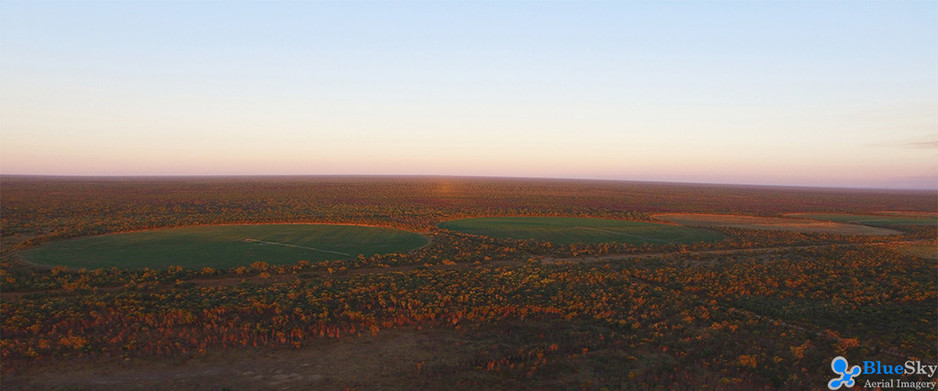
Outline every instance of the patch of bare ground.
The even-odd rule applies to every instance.
[[[793,218],[748,216],[741,215],[700,214],[674,213],[676,214],[658,214],[651,217],[659,220],[687,226],[720,226],[745,229],[777,230],[810,233],[823,233],[853,235],[892,235],[901,234],[898,231],[882,228],[861,225]]]
[[[874,214],[907,217],[927,217],[938,218],[938,212],[918,211],[878,211]]]
[[[384,330],[380,334],[334,340],[313,340],[310,344],[299,349],[244,348],[210,352],[186,358],[167,360],[155,358],[63,359],[40,362],[13,373],[3,373],[3,387],[4,391],[21,390],[248,390],[418,389],[421,368],[432,366],[447,366],[458,360],[464,360],[475,353],[472,348],[461,343],[460,330],[444,329],[398,329]]]
[[[885,245],[896,251],[904,254],[916,256],[934,260],[938,260],[938,239],[934,240],[927,240],[886,244]]]

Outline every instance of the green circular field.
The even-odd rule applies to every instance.
[[[555,217],[487,217],[455,220],[440,223],[439,227],[454,231],[500,238],[521,239],[529,239],[560,244],[614,242],[636,244],[650,243],[655,244],[685,244],[708,241],[715,241],[723,238],[722,234],[708,230],[655,223],[591,218]]]
[[[230,268],[262,261],[271,264],[291,264],[303,260],[314,262],[330,259],[356,258],[359,254],[368,255],[407,251],[427,244],[429,239],[417,233],[385,228],[345,225],[301,224],[272,224],[268,225],[227,225],[187,227],[112,234],[72,239],[51,243],[25,251],[20,255],[24,260],[35,264],[76,268],[164,268],[174,265],[190,268],[201,267]]]

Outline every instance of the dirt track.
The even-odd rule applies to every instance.
[[[594,256],[564,257],[542,256],[531,256],[536,264],[580,264],[609,261],[622,261],[653,258],[662,258],[687,254],[756,254],[780,251],[819,248],[829,247],[833,245],[844,246],[917,244],[923,241],[886,241],[870,243],[786,246],[766,247],[739,249],[725,249],[628,254],[613,254]],[[399,266],[358,268],[333,273],[319,272],[322,277],[330,276],[337,277],[382,273],[401,272],[408,272],[422,268],[430,268],[438,270],[459,269],[487,266],[519,266],[528,264],[528,261],[512,260],[499,260],[479,264],[469,263],[463,263],[451,265],[407,265]],[[264,284],[294,280],[302,276],[290,274],[276,274],[266,277],[257,275],[249,276],[227,276],[216,278],[201,278],[186,280],[199,286],[233,286],[241,283]],[[56,290],[20,292],[0,292],[0,297],[4,300],[16,300],[25,295],[40,294],[51,294],[74,295],[78,293],[54,289]],[[101,291],[116,292],[126,288],[116,286],[112,287],[97,288]],[[168,285],[163,288],[172,289]]]

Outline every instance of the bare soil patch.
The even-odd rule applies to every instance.
[[[938,218],[938,212],[916,211],[877,211],[876,214],[909,217],[925,217]]]
[[[924,241],[905,242],[890,244],[886,245],[894,250],[904,254],[916,256],[936,260],[938,260],[938,240],[922,240]]]
[[[748,229],[778,230],[811,233],[824,233],[854,235],[891,235],[900,234],[900,232],[888,229],[861,225],[804,219],[773,217],[765,217],[738,215],[701,214],[689,214],[680,213],[676,214],[663,214],[653,215],[655,219],[688,226],[719,226]]]
[[[335,340],[316,340],[300,349],[280,348],[233,349],[212,352],[183,359],[166,360],[151,358],[122,359],[118,358],[102,359],[81,358],[44,361],[16,373],[4,373],[3,390],[154,390],[161,389],[184,390],[266,390],[412,389],[419,388],[420,367],[444,365],[475,353],[468,347],[460,345],[460,331],[448,329],[397,329],[382,331],[379,335]]]

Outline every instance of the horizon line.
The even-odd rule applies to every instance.
[[[150,178],[154,179],[225,178],[398,178],[419,178],[484,179],[562,181],[631,183],[677,185],[778,188],[787,189],[845,190],[890,191],[938,192],[938,185],[933,188],[883,187],[853,186],[786,184],[740,183],[732,182],[697,182],[658,180],[645,180],[598,178],[568,177],[472,175],[424,174],[18,174],[0,173],[0,178],[9,177],[31,178],[86,179],[146,179]]]

